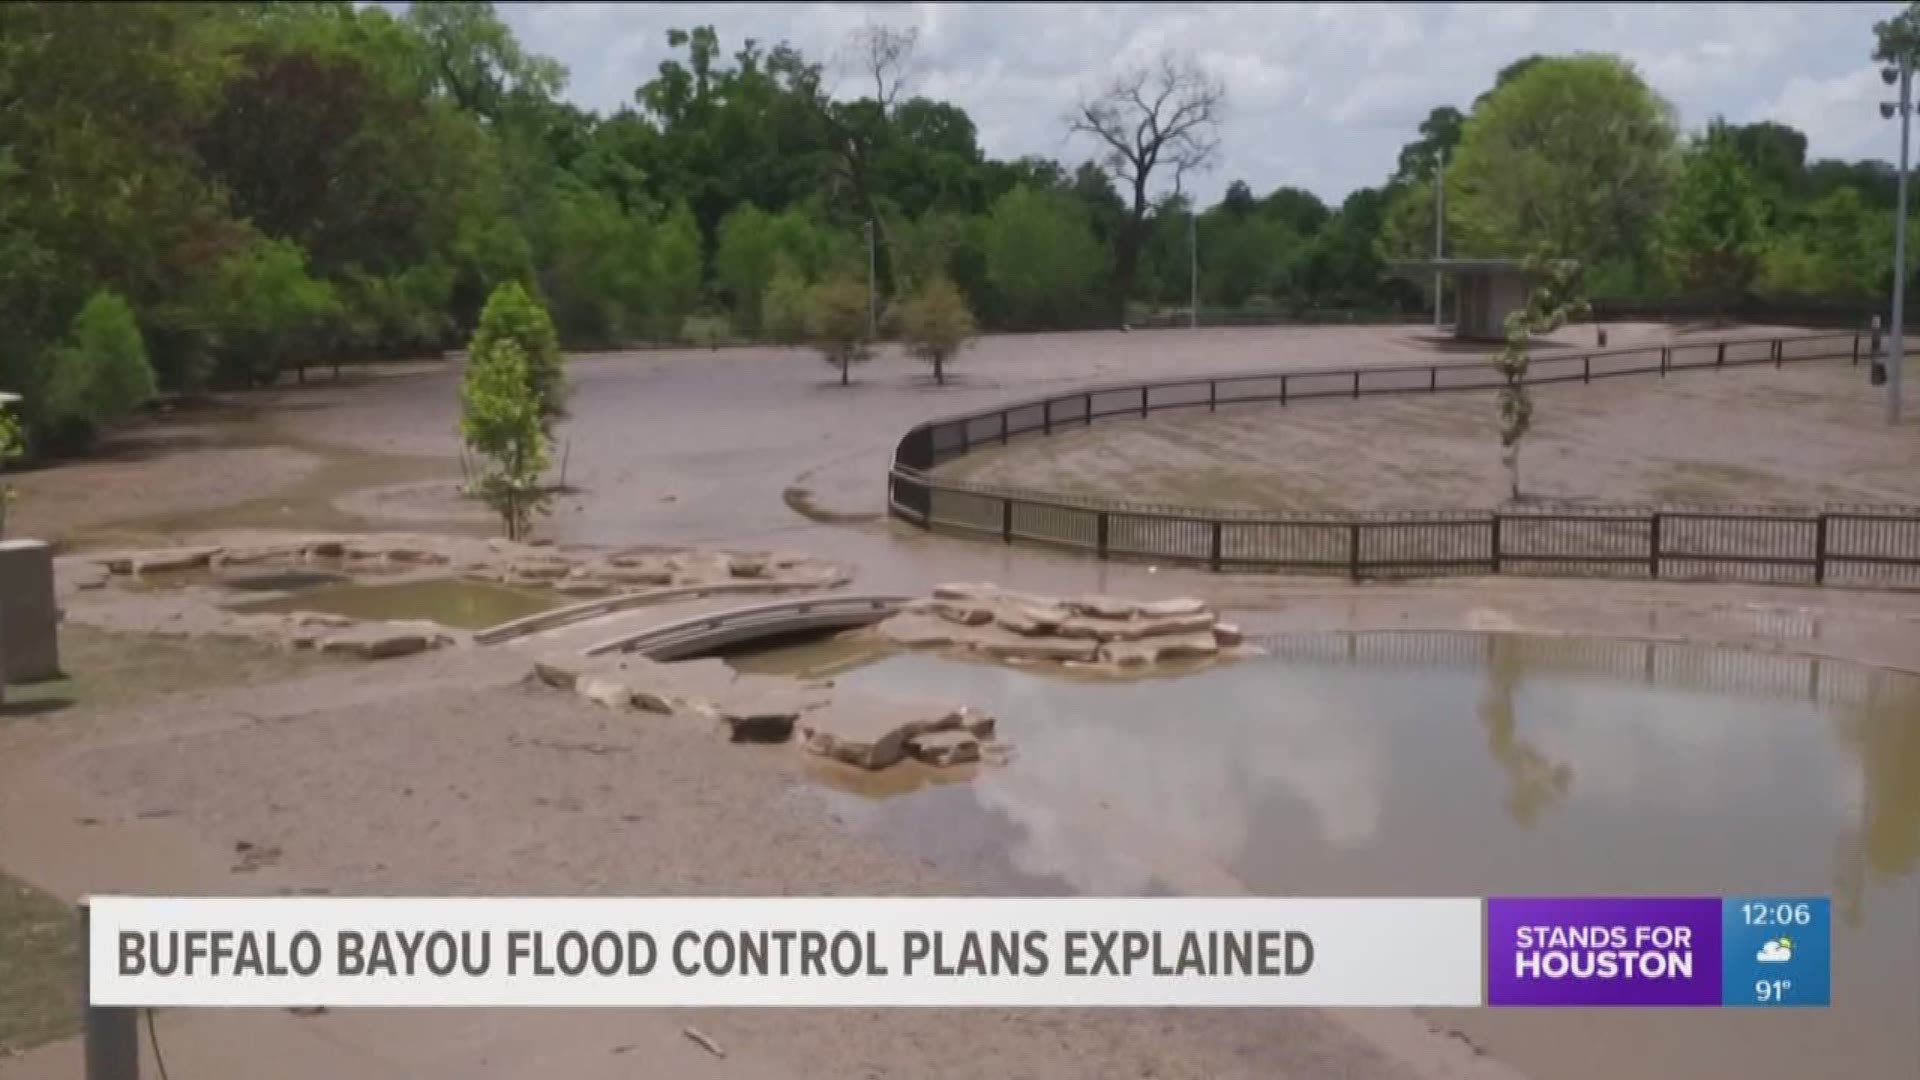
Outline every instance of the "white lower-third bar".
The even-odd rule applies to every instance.
[[[1482,1001],[1482,910],[1478,899],[436,898],[169,898],[93,897],[88,958],[92,1004],[106,1006],[233,1007],[333,1006],[338,1007],[1087,1007],[1478,1006]]]

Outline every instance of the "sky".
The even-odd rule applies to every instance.
[[[952,101],[970,113],[987,154],[1007,158],[1033,153],[1074,163],[1097,155],[1084,136],[1068,136],[1064,119],[1079,96],[1096,91],[1121,69],[1169,50],[1192,56],[1224,81],[1228,100],[1215,165],[1188,186],[1210,202],[1234,179],[1245,179],[1258,195],[1285,184],[1302,187],[1335,202],[1357,187],[1381,184],[1431,108],[1447,103],[1465,111],[1502,66],[1524,55],[1602,51],[1624,56],[1675,107],[1683,130],[1698,130],[1717,115],[1738,122],[1779,120],[1808,134],[1810,158],[1897,157],[1898,125],[1880,119],[1876,104],[1890,96],[1872,60],[1872,24],[1899,10],[1896,3],[1578,4],[1574,3],[978,4],[908,3],[731,4],[505,3],[498,7],[525,47],[567,65],[571,100],[604,113],[626,103],[668,55],[667,29],[712,24],[728,54],[749,36],[767,46],[786,40],[836,73],[852,97],[858,82],[839,58],[848,34],[868,22],[920,30],[909,92]]]

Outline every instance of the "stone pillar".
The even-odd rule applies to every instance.
[[[55,601],[51,547],[45,541],[21,539],[0,541],[0,660],[8,685],[60,677],[57,641],[58,610]]]

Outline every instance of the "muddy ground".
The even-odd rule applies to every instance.
[[[822,518],[845,525],[874,520],[884,511],[884,471],[896,440],[916,421],[1087,383],[1209,373],[1472,360],[1485,348],[1435,340],[1423,327],[1309,327],[991,336],[976,342],[962,355],[944,387],[934,385],[928,366],[887,348],[842,388],[833,369],[802,349],[754,348],[593,354],[570,362],[571,416],[559,429],[554,468],[570,489],[540,529],[558,540],[594,543],[711,542],[771,544],[804,534]],[[487,525],[450,494],[460,475],[456,362],[439,360],[349,373],[347,384],[320,382],[242,396],[150,424],[106,445],[100,458],[14,476],[22,496],[10,512],[10,532],[81,543],[126,543],[194,528],[246,526],[317,529],[412,527],[472,533]],[[1689,341],[1770,333],[1773,327],[1691,331],[1653,325],[1610,326],[1610,347],[1680,336]],[[1591,348],[1592,327],[1565,330],[1541,354]],[[1349,422],[1348,411],[1329,411],[1332,425]]]
[[[1863,368],[1842,361],[1681,373],[1665,379],[1624,377],[1589,385],[1555,384],[1534,389],[1534,425],[1522,448],[1523,495],[1539,500],[1607,504],[1920,505],[1920,472],[1911,467],[1912,432],[1874,422],[1884,391],[1869,385]],[[1467,393],[1303,402],[1281,411],[1270,405],[1162,413],[1143,421],[1112,422],[977,452],[942,466],[940,475],[1008,487],[1165,505],[1281,510],[1482,508],[1499,505],[1509,498],[1509,480],[1499,454],[1495,395]]]
[[[323,887],[342,892],[693,894],[790,892],[990,894],[1008,888],[983,862],[889,845],[836,818],[793,757],[723,746],[701,730],[624,723],[573,696],[538,693],[484,653],[452,651],[363,671],[289,671],[242,657],[215,661],[209,680],[0,718],[0,869],[61,899],[106,890],[225,893]],[[1402,363],[1436,354],[1420,328],[1321,328],[986,338],[956,366],[956,385],[935,388],[924,366],[891,354],[859,368],[850,390],[807,353],[769,349],[602,355],[572,362],[573,418],[561,428],[570,494],[541,529],[557,539],[611,543],[712,541],[798,550],[858,565],[855,588],[921,591],[936,580],[984,579],[1041,591],[1207,596],[1255,631],[1423,627],[1582,633],[1708,641],[1920,669],[1920,594],[1504,579],[1361,587],[1172,571],[922,534],[881,520],[885,460],[912,421],[1081,383],[1222,370]],[[1234,1076],[1355,1077],[1512,1075],[1504,1062],[1554,1060],[1553,1028],[1489,1016],[1474,1040],[1409,1013],[825,1012],[335,1014],[307,1019],[247,1011],[164,1013],[159,1028],[176,1075],[255,1075],[263,1047],[293,1075],[445,1076],[630,1075],[637,1063],[674,1076]],[[165,418],[89,461],[23,474],[8,531],[87,545],[232,527],[485,531],[488,525],[449,493],[458,476],[453,365],[430,362],[384,373],[369,383],[249,394],[228,413]],[[1818,378],[1793,369],[1669,380],[1694,416],[1765,429],[1733,398],[1687,405],[1688,395],[1727,395],[1742,380]],[[69,1040],[0,1061],[5,1080],[73,1075],[79,1049]],[[1326,423],[1371,423],[1360,414],[1418,404],[1379,400],[1325,408]],[[723,1061],[689,1043],[681,1027],[694,1025],[729,1049]],[[1635,1039],[1684,1033],[1656,1017],[1638,1023]],[[1181,864],[1166,875],[1205,891],[1206,870]],[[1711,1072],[1711,1059],[1675,1059],[1675,1076]],[[1614,343],[1666,333],[1663,328],[1614,328]],[[842,520],[824,524],[794,512],[795,501]],[[1637,424],[1630,400],[1611,416]]]

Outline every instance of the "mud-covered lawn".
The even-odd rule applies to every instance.
[[[1865,369],[1840,361],[1781,368],[1743,368],[1535,388],[1534,428],[1522,446],[1523,495],[1547,500],[1626,504],[1920,504],[1920,471],[1912,468],[1912,430],[1884,425],[1882,391],[1868,385]],[[1213,414],[1164,412],[1144,421],[1117,421],[983,451],[942,466],[942,475],[1008,486],[1153,504],[1283,510],[1491,507],[1508,499],[1508,478],[1499,456],[1497,402],[1492,393],[1463,393],[1238,407]]]
[[[80,966],[77,917],[70,906],[1,872],[0,875],[0,981],[0,1057],[77,1033]]]

